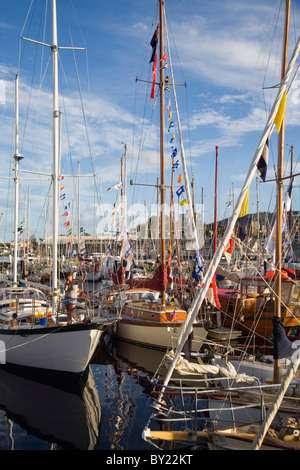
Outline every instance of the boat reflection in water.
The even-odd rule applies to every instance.
[[[130,449],[125,445],[131,445],[134,432],[137,449],[144,449],[153,450],[153,443],[146,442],[142,439],[142,435],[145,425],[149,419],[149,411],[153,405],[153,400],[156,396],[154,389],[155,387],[152,379],[159,369],[163,375],[163,369],[161,366],[165,353],[156,349],[148,348],[112,338],[108,334],[105,338],[106,350],[110,358],[110,363],[113,367],[118,377],[118,400],[113,412],[118,413],[118,419],[115,419],[115,428],[110,437],[111,448],[118,450],[121,449]],[[180,442],[170,442],[161,440],[155,442],[155,447],[164,450],[177,450],[192,447]],[[176,410],[181,399],[180,394],[175,393],[165,398]],[[129,390],[127,377],[138,385],[134,393],[128,393],[134,389]],[[206,448],[205,441],[199,440],[195,448],[199,449]],[[156,425],[157,429],[162,430],[166,429],[163,422],[157,420]],[[187,406],[193,408],[193,395],[191,395],[190,402],[186,401]],[[190,382],[190,379],[183,378],[183,382]],[[134,423],[134,431],[132,431],[132,420]],[[177,383],[178,378],[173,378]],[[104,348],[100,348],[103,354]]]
[[[57,388],[54,381],[50,383],[40,382],[0,369],[0,409],[5,410],[7,419],[20,426],[29,434],[49,442],[49,449],[55,449],[57,445],[67,450],[91,450],[95,449],[99,435],[101,416],[101,409],[98,392],[96,388],[93,375],[90,369],[88,368],[82,381],[69,387]],[[17,449],[18,430],[14,436],[14,424],[10,432],[10,444],[1,440],[0,450]]]

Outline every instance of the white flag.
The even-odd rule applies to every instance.
[[[120,189],[122,186],[122,182],[120,182],[116,184],[107,189],[107,191],[110,191],[112,189]]]

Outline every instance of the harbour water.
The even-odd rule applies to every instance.
[[[142,432],[151,414],[151,387],[150,380],[162,357],[161,352],[110,339],[107,344],[103,343],[97,350],[92,360],[83,384],[62,387],[53,379],[42,382],[31,377],[0,370],[0,450],[94,450],[117,451],[158,451],[156,447],[142,439]],[[171,449],[170,444],[162,443],[160,449]]]

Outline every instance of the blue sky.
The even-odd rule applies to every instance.
[[[265,124],[276,90],[263,89],[278,84],[280,76],[283,26],[283,1],[267,0],[238,1],[166,0],[168,31],[176,83],[188,85],[176,87],[186,156],[190,176],[194,174],[196,203],[200,203],[202,187],[204,192],[205,219],[209,223],[213,218],[215,146],[219,146],[219,189],[218,216],[223,219],[230,191],[234,189],[236,199],[241,187]],[[60,46],[86,47],[87,51],[76,51],[77,77],[72,51],[60,50],[60,105],[63,112],[61,174],[76,174],[79,161],[81,174],[91,175],[94,169],[97,177],[97,192],[92,178],[88,176],[80,179],[80,201],[81,225],[92,234],[99,220],[99,202],[97,197],[101,192],[103,204],[114,204],[117,192],[106,189],[120,180],[120,160],[127,143],[127,179],[138,183],[155,184],[158,173],[158,105],[152,112],[149,83],[135,81],[137,77],[146,81],[151,78],[150,41],[157,23],[157,0],[116,0],[108,3],[103,0],[58,0],[58,42]],[[11,176],[14,150],[14,79],[20,59],[20,150],[24,156],[20,169],[50,173],[52,164],[51,91],[52,62],[48,64],[49,50],[20,40],[20,35],[51,43],[50,19],[51,4],[47,5],[48,15],[46,30],[43,25],[46,1],[15,0],[8,2],[1,0],[0,106],[1,124],[0,143],[1,177]],[[28,174],[22,173],[20,219],[25,215],[25,198],[30,194],[29,232],[38,238],[45,235],[44,206],[49,190],[49,181],[28,180]],[[298,93],[300,82],[296,81],[287,103],[285,148],[287,157],[290,146],[294,146],[294,172],[300,172],[298,127],[300,115]],[[12,181],[2,179],[0,203],[3,214],[0,227],[0,239],[11,240]],[[153,187],[128,186],[128,204],[157,202]],[[289,45],[290,54],[299,35],[300,2],[292,1]],[[274,183],[260,185],[260,211],[273,210],[275,202]],[[64,178],[66,202],[74,202],[74,232],[77,226],[77,216],[75,178]],[[275,134],[271,139],[268,178],[274,178],[274,166],[277,162],[277,138]],[[251,187],[249,212],[256,211],[256,191],[254,182]],[[293,207],[299,210],[299,176],[295,182]],[[170,179],[168,143],[166,139],[166,182]],[[64,218],[60,216],[60,233],[65,233]],[[81,96],[78,91],[78,77],[80,82]]]

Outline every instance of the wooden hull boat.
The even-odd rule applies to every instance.
[[[222,317],[222,326],[229,328],[233,327],[242,331],[244,335],[255,334],[256,341],[269,339],[273,332],[273,325],[272,323],[275,312],[274,284],[269,280],[262,278],[244,278],[241,282],[240,290],[218,289],[218,295],[221,307],[220,310]],[[300,314],[300,282],[288,279],[282,280],[282,307],[281,316],[285,328],[289,328],[299,326]],[[217,316],[213,314],[211,318],[213,323],[217,325]]]
[[[165,306],[163,309],[159,299],[159,292],[152,291],[149,289],[130,289],[126,291],[126,298],[131,300],[126,300],[121,310],[120,320],[114,324],[112,330],[115,336],[131,342],[137,344],[163,349],[175,348],[179,330],[187,316],[187,312],[179,307],[174,305]],[[197,353],[202,343],[206,339],[207,333],[204,322],[200,321],[194,321],[194,338],[192,341],[192,351]]]

